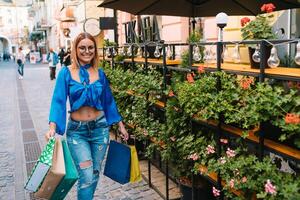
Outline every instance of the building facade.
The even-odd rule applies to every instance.
[[[6,1],[0,1],[0,54],[7,53],[13,54],[16,53],[16,49],[21,46],[26,48],[28,43],[29,26],[28,17],[28,13],[27,4],[25,0],[22,5],[17,2],[11,1],[12,2]]]

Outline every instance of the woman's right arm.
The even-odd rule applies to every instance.
[[[67,68],[62,68],[58,75],[56,83],[53,94],[52,99],[49,118],[49,130],[45,135],[46,139],[48,139],[56,133],[63,135],[65,131],[66,123],[66,105],[68,93],[68,84],[67,79],[68,73]]]

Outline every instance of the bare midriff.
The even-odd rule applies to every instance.
[[[86,106],[84,106],[79,109],[71,113],[71,117],[73,120],[80,121],[88,121],[96,119],[103,111],[100,111],[92,107]]]

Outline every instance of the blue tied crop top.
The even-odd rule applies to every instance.
[[[65,131],[66,123],[66,106],[67,96],[69,98],[71,113],[77,110],[83,106],[89,106],[94,108],[98,110],[103,110],[107,121],[108,125],[111,125],[117,122],[121,121],[121,117],[119,113],[114,99],[110,89],[108,80],[105,74],[102,69],[98,70],[99,75],[99,79],[92,83],[90,83],[89,79],[89,75],[87,71],[88,66],[81,66],[79,72],[80,82],[72,79],[71,74],[68,67],[63,67],[59,73],[57,79],[52,99],[49,118],[49,122],[54,122],[56,125],[56,133],[63,135]]]

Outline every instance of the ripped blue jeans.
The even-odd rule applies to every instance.
[[[101,169],[102,162],[104,158],[109,142],[109,128],[106,120],[103,114],[94,120],[86,122],[82,121],[75,121],[70,118],[68,122],[67,129],[67,140],[70,151],[74,162],[78,171],[79,177],[77,191],[77,200],[92,200],[95,191],[99,180],[99,176]]]

